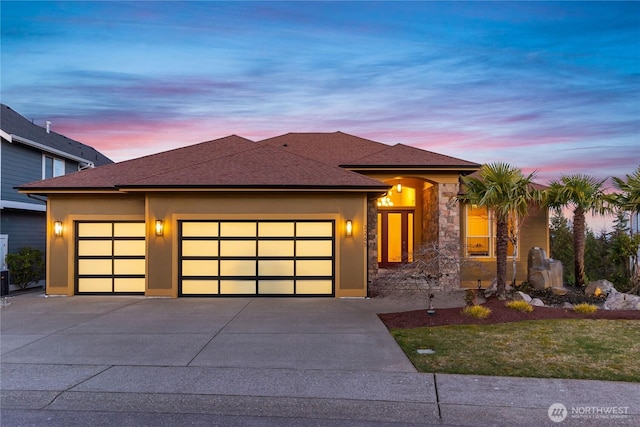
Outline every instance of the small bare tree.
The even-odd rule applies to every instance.
[[[459,277],[460,269],[467,268],[466,264],[473,264],[472,268],[482,268],[481,263],[467,259],[461,259],[458,245],[449,245],[439,246],[435,244],[427,244],[420,247],[411,254],[407,254],[406,259],[412,260],[396,268],[383,271],[381,270],[375,285],[378,294],[383,296],[401,298],[405,297],[410,298],[420,297],[425,298],[429,308],[433,308],[434,291],[442,290],[442,281],[452,277]]]

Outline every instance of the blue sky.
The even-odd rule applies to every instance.
[[[585,173],[604,178],[632,173],[640,162],[640,2],[408,2],[325,3],[319,2],[2,2],[1,7],[1,101],[39,124],[51,119],[54,130],[91,145],[118,161],[233,134],[256,140],[289,132],[346,132],[389,144],[402,143],[481,163],[504,160],[527,171],[538,170],[538,181],[545,183],[564,174]]]

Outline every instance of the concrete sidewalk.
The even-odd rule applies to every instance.
[[[141,297],[44,297],[40,291],[14,297],[0,310],[1,398],[0,425],[331,425],[640,425],[640,385],[631,383],[468,376],[418,373],[378,319],[376,313],[423,308],[420,303],[387,299],[304,299],[296,298],[152,299]],[[548,414],[550,405],[564,403],[569,415],[560,423],[553,423]]]

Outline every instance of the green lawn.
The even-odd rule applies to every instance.
[[[391,333],[418,370],[423,372],[550,378],[562,378],[608,380],[640,382],[640,322],[632,320],[563,319],[528,321],[487,325],[463,325],[406,329],[392,329]],[[418,354],[417,349],[432,349],[436,354]]]

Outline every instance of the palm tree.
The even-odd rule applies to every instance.
[[[615,193],[611,195],[610,201],[622,211],[626,211],[634,215],[640,215],[640,165],[632,175],[626,175],[626,180],[617,177],[613,177],[614,187],[621,193]],[[629,272],[632,280],[636,283],[632,288],[632,292],[640,289],[640,272],[638,269],[638,261],[640,237],[633,235],[633,227],[630,231],[631,237],[627,240],[628,244],[623,254],[629,261]]]
[[[622,210],[632,213],[640,213],[640,167],[639,165],[635,172],[631,175],[626,174],[626,180],[616,177],[612,178],[616,189],[621,193],[615,194],[612,201]]]
[[[496,259],[497,293],[500,297],[504,297],[506,288],[507,268],[507,257],[509,237],[509,218],[515,216],[520,219],[527,215],[528,209],[532,203],[541,201],[543,194],[532,186],[534,173],[524,176],[520,170],[506,163],[497,162],[483,165],[479,172],[479,177],[471,176],[463,177],[464,193],[458,196],[458,200],[468,203],[486,207],[494,213],[496,220]]]
[[[574,270],[576,286],[581,287],[585,285],[585,270],[584,261],[586,224],[585,219],[585,213],[603,214],[609,211],[606,201],[606,196],[603,189],[604,180],[598,180],[590,176],[582,174],[576,174],[567,176],[562,176],[560,181],[552,181],[548,190],[548,203],[550,207],[560,210],[564,207],[569,207],[573,212],[573,235],[574,257]]]

